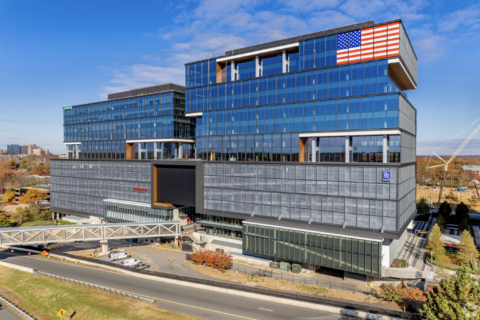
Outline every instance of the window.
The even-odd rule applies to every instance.
[[[383,162],[383,136],[365,136],[363,137],[352,137],[352,162]]]

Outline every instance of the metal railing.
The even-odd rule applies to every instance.
[[[185,282],[201,284],[209,286],[259,294],[288,299],[330,306],[343,309],[347,309],[390,316],[405,319],[420,319],[414,314],[402,312],[404,311],[385,307],[369,305],[352,301],[336,299],[299,293],[285,291],[254,286],[249,286],[235,282],[219,281],[209,280],[185,276],[162,272],[147,270],[140,270],[103,260],[94,259],[68,254],[61,253],[63,256],[82,261],[95,262],[93,263],[114,267],[136,273]],[[335,289],[335,285],[332,282],[332,289]]]
[[[104,286],[102,286],[86,282],[58,276],[43,272],[35,270],[34,269],[32,273],[43,276],[69,283],[85,286],[88,288],[96,289],[100,291],[107,292],[120,295],[128,298],[145,301],[151,303],[155,303],[155,300],[151,298],[136,294]]]
[[[42,226],[39,227],[9,228],[0,229],[0,245],[24,245],[54,242],[67,242],[101,240],[100,241],[115,239],[133,238],[150,237],[174,237],[180,235],[180,222],[168,222],[130,223],[85,225]]]
[[[14,309],[20,313],[28,319],[32,320],[36,320],[36,318],[35,318],[21,309],[12,302],[5,298],[6,297],[0,296],[0,300],[7,304]]]
[[[371,294],[371,291],[368,286],[355,285],[353,284],[335,281],[316,279],[298,275],[278,272],[274,272],[269,270],[258,268],[258,270],[248,270],[244,268],[238,266],[232,268],[230,270],[239,272],[254,277],[261,277],[277,279],[283,281],[290,281],[290,282],[319,287],[328,288],[328,289]]]

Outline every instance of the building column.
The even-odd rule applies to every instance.
[[[236,70],[235,69],[235,61],[231,61],[231,81],[235,81]]]
[[[80,157],[79,158],[80,150],[80,145],[76,145],[75,148],[75,159],[79,159]]]
[[[282,73],[286,73],[287,71],[286,64],[287,66],[287,60],[286,51],[283,51],[282,54]]]
[[[173,143],[174,145],[174,159],[176,159],[178,154],[178,143]]]
[[[69,159],[69,145],[66,145],[66,159]]]
[[[346,136],[345,139],[345,162],[348,163],[350,162],[350,156],[349,158],[350,152],[350,145],[349,136]]]
[[[141,159],[141,154],[143,150],[141,148],[141,143],[138,143],[138,154],[137,159]]]
[[[255,59],[255,71],[256,77],[259,77],[260,75],[260,60],[258,56],[256,56]]]
[[[157,152],[158,154],[157,142],[154,142],[154,160],[157,160]]]
[[[387,135],[384,135],[383,138],[383,163],[387,163],[388,161],[388,142]]]
[[[317,155],[316,148],[316,138],[314,138],[310,141],[312,141],[312,158],[311,156],[312,162],[316,162],[316,153]]]
[[[109,250],[109,247],[108,240],[104,240],[100,241],[102,248],[102,254],[108,254]]]
[[[182,159],[183,157],[183,145],[180,141],[180,143],[178,143],[178,158]]]
[[[161,142],[160,155],[160,159],[164,159],[164,142]]]

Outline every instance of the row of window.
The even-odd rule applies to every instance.
[[[299,139],[298,134],[265,134],[261,135],[247,135],[201,138],[196,139],[196,146],[197,158],[208,161],[260,161],[293,162],[299,161]],[[316,154],[315,158],[317,162],[345,162],[345,138],[333,137],[331,138],[308,138],[306,145],[306,161],[312,161],[312,153]],[[365,137],[351,137],[349,144],[353,149],[347,153],[350,162],[383,162],[383,136],[369,136]],[[387,136],[387,143],[388,149],[387,154],[387,162],[394,163],[400,163],[400,136]],[[312,139],[316,142],[317,149],[312,150]]]
[[[279,76],[262,79],[265,86],[260,85],[262,81],[256,80],[248,80],[234,83],[191,89],[187,89],[187,97],[186,112],[195,112],[240,107],[310,100],[319,100],[353,96],[378,94],[382,93],[401,92],[388,76],[375,77],[331,82],[308,84],[296,85],[286,87],[284,82],[277,88],[280,77],[284,78],[287,76]]]
[[[369,129],[399,128],[399,112],[395,110],[393,111],[386,111],[344,114],[323,115],[304,117],[303,116],[292,118],[264,119],[226,122],[208,123],[203,122],[203,119],[197,119],[196,138],[207,136],[245,134],[272,133],[301,132],[335,131],[342,130]]]
[[[185,109],[185,95],[182,93],[166,93],[132,98],[84,105],[80,106],[76,106],[69,108],[64,108],[64,124],[91,122],[110,120],[115,120],[140,117],[176,114],[183,114]]]
[[[153,138],[170,137],[195,138],[195,119],[176,116],[166,116],[162,117],[152,117],[104,122],[67,125],[64,126],[64,142],[83,141],[101,140],[124,139]]]

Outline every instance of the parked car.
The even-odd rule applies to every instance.
[[[145,263],[141,263],[137,264],[135,267],[134,265],[135,269],[142,270],[150,268],[150,265],[149,265]]]
[[[117,261],[123,259],[129,258],[130,256],[129,254],[123,251],[113,251],[115,252],[110,252],[108,255],[109,259],[113,261],[113,260]]]
[[[141,261],[133,258],[125,260],[124,260],[120,262],[122,265],[127,266],[135,266],[142,262]]]

